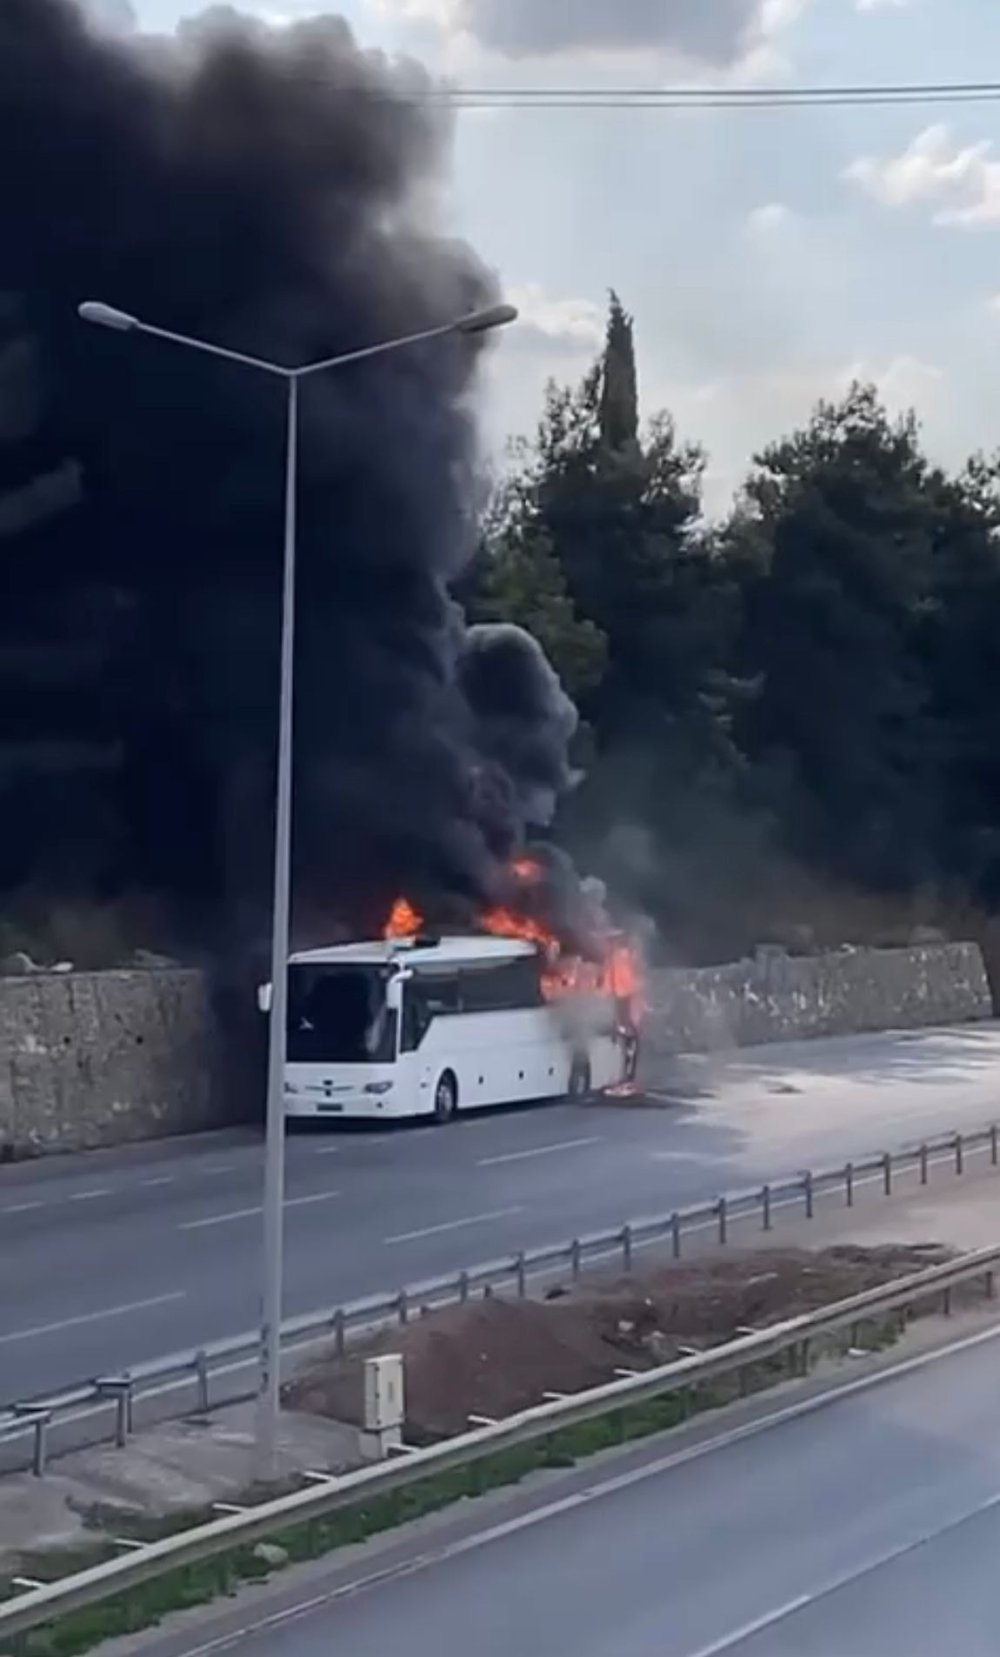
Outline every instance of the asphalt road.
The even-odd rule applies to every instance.
[[[285,1312],[291,1314],[420,1280],[505,1254],[702,1200],[734,1187],[957,1128],[982,1125],[1000,1110],[995,1078],[1000,1054],[1000,1026],[984,1025],[948,1031],[845,1039],[750,1051],[725,1062],[685,1063],[658,1077],[647,1101],[559,1105],[459,1121],[448,1128],[294,1136],[288,1143]],[[254,1326],[257,1315],[262,1150],[255,1134],[238,1132],[0,1169],[0,1403],[33,1395]]]
[[[466,1518],[464,1534],[417,1533],[392,1561],[362,1555],[346,1573],[334,1561],[295,1590],[278,1580],[251,1608],[219,1613],[222,1624],[154,1638],[157,1657],[181,1657],[219,1632],[246,1657],[325,1657],[333,1649],[359,1657],[438,1657],[444,1652],[473,1650],[483,1657],[825,1657],[942,1657],[995,1657],[1000,1647],[1000,1436],[997,1432],[1000,1345],[995,1336],[748,1437],[725,1440],[695,1458],[670,1464],[662,1441],[643,1452],[538,1488],[517,1512]]]

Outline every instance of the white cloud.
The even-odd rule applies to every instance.
[[[910,0],[854,0],[856,11],[863,13],[868,13],[880,10],[897,9],[903,9],[910,4]]]
[[[603,308],[586,299],[569,297],[557,298],[549,295],[538,283],[529,283],[509,289],[509,299],[519,308],[520,320],[508,338],[543,346],[548,352],[582,353],[589,356],[600,348],[604,337],[606,313]]]
[[[710,461],[705,480],[705,503],[711,516],[724,514],[746,476],[751,453],[803,426],[820,400],[837,401],[845,395],[853,382],[875,383],[889,412],[896,414],[913,408],[935,428],[941,424],[933,418],[947,402],[940,396],[946,381],[941,369],[917,356],[902,354],[882,360],[867,358],[805,358],[797,363],[746,373],[723,375],[704,383],[662,382],[648,386],[647,407],[670,407],[682,432],[703,440]]]
[[[923,201],[941,203],[933,218],[937,224],[970,227],[1000,223],[1000,161],[994,157],[992,141],[987,138],[961,147],[946,124],[927,126],[899,155],[886,157],[861,157],[849,165],[845,176],[887,207],[900,207]]]
[[[787,225],[792,217],[791,210],[782,202],[773,201],[764,204],[752,210],[747,216],[747,227],[754,235],[767,235]]]

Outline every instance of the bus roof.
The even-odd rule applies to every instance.
[[[394,963],[416,966],[451,963],[498,961],[527,957],[536,954],[536,945],[524,940],[480,935],[444,936],[438,939],[414,938],[357,942],[294,954],[290,958],[290,965],[390,965]]]

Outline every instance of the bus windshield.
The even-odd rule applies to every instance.
[[[287,1062],[359,1064],[394,1061],[395,1055],[396,1014],[386,1002],[387,976],[379,967],[360,964],[337,966],[291,965],[289,972],[289,1000],[287,1046]]]

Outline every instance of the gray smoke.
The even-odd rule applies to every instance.
[[[274,381],[148,340],[85,328],[76,317],[80,300],[98,297],[164,327],[284,362],[305,362],[441,324],[497,297],[497,283],[471,251],[435,228],[434,196],[448,163],[449,123],[420,67],[359,49],[345,20],[327,16],[274,32],[225,10],[208,14],[168,40],[101,32],[70,0],[0,0],[0,296],[0,426],[1,688],[8,717],[0,748],[0,889],[43,888],[55,867],[105,898],[137,888],[165,896],[188,925],[257,936],[266,920],[272,817],[285,409]],[[473,551],[481,492],[474,407],[480,341],[463,335],[309,381],[302,399],[296,698],[296,887],[300,922],[321,913],[367,931],[399,889],[472,909],[502,886],[504,863],[565,784],[572,712],[536,648],[520,636],[467,636],[448,589]]]
[[[528,827],[543,828],[551,824],[560,795],[571,787],[575,779],[568,762],[568,749],[579,723],[577,711],[536,640],[516,625],[499,623],[472,627],[466,635],[459,663],[460,684],[475,717],[474,743],[494,769],[501,785],[510,788],[508,811],[523,833]]]

